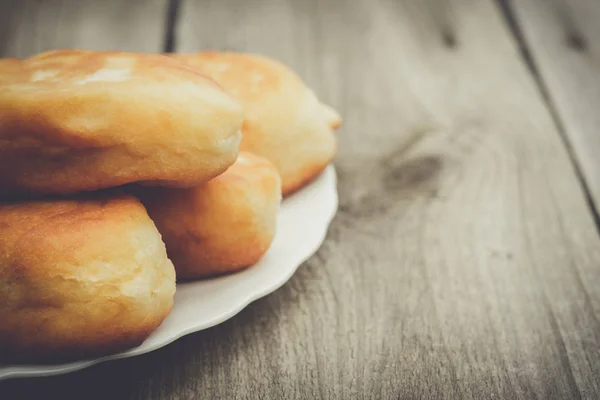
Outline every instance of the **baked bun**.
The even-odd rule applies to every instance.
[[[243,104],[245,116],[242,130],[243,136],[240,149],[265,157],[277,166],[281,175],[283,195],[289,194],[315,178],[334,158],[336,151],[336,139],[332,131],[342,124],[341,116],[330,107],[320,102],[316,96],[293,71],[280,63],[260,55],[224,52],[206,52],[195,54],[177,54],[173,56],[185,61],[214,79]]]
[[[281,200],[281,180],[276,168],[267,160],[242,152],[235,163],[224,173],[197,188],[187,189],[170,189],[158,188],[144,191],[141,197],[165,242],[168,254],[175,266],[178,279],[188,279],[208,277],[238,271],[256,263],[269,248],[276,230],[276,219]]]
[[[159,233],[140,202],[133,196],[118,194],[102,196],[96,194],[92,197],[82,197],[75,200],[50,200],[0,204],[0,361],[51,361],[108,354],[139,345],[160,325],[172,308],[175,289],[175,272]]]
[[[173,187],[189,187],[198,185],[223,172],[237,157],[243,113],[241,105],[212,80],[182,62],[164,55],[74,50],[46,52],[25,60],[10,59],[0,60],[0,193],[66,194],[117,186],[132,182]]]

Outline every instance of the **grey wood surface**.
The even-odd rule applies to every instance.
[[[163,50],[167,25],[168,0],[97,1],[87,0],[0,0],[0,57],[27,57],[41,51],[57,48],[84,48],[94,50],[106,50],[115,49],[128,51],[159,52]]]
[[[563,125],[565,133],[576,155],[597,210],[600,209],[600,67],[599,59],[600,51],[600,1],[588,0],[518,0],[510,2],[511,8],[522,31],[526,46],[540,74],[551,101]]]
[[[212,48],[260,52],[283,60],[297,70],[324,100],[338,108],[345,118],[336,165],[339,176],[340,209],[322,248],[279,291],[254,303],[233,318],[214,328],[187,336],[156,352],[58,377],[0,383],[0,398],[117,398],[148,399],[247,398],[434,398],[537,398],[541,399],[598,398],[600,394],[600,238],[570,156],[534,78],[529,72],[496,3],[489,1],[304,0],[182,1],[175,33],[178,52]],[[14,35],[11,28],[0,39],[1,49],[41,47],[40,38]],[[40,16],[37,24],[66,39],[73,25],[53,25]],[[102,45],[122,46],[126,33],[107,30]],[[127,31],[143,29],[147,47],[150,21],[131,17]],[[78,10],[97,6],[85,0]],[[95,47],[95,38],[78,46]],[[114,24],[108,11],[107,26]],[[44,4],[29,3],[33,10]],[[26,7],[18,13],[34,12]]]

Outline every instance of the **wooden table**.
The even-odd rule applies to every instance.
[[[324,100],[339,109],[345,118],[336,165],[339,176],[340,209],[323,246],[284,287],[217,327],[188,336],[160,350],[135,358],[102,364],[83,371],[51,378],[11,381],[0,384],[0,398],[159,399],[242,398],[272,399],[353,398],[482,398],[597,399],[600,395],[600,248],[598,208],[600,204],[600,2],[596,0],[426,0],[149,0],[145,1],[55,0],[33,1],[0,1],[0,56],[24,56],[55,47],[189,52],[208,48],[260,52],[279,59],[296,69]]]

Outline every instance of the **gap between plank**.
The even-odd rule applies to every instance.
[[[559,116],[556,105],[553,101],[548,88],[541,75],[538,67],[531,52],[511,5],[511,0],[496,0],[501,10],[506,22],[514,36],[526,65],[530,71],[537,86],[540,92],[563,141],[575,170],[576,175],[583,188],[586,202],[594,220],[597,232],[600,236],[600,210],[596,209],[591,191],[584,174],[566,133],[566,129]]]
[[[181,0],[169,0],[166,14],[165,31],[165,38],[163,46],[163,52],[168,53],[172,53],[176,47],[176,29],[178,22],[179,13],[181,2]]]

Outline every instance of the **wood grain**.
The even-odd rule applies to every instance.
[[[0,384],[0,392],[23,397],[169,399],[226,398],[333,398],[422,399],[538,398],[542,399],[597,398],[600,394],[600,287],[600,241],[566,148],[536,85],[520,57],[516,44],[493,1],[304,0],[192,1],[183,1],[176,38],[179,52],[214,48],[261,52],[283,60],[297,70],[325,101],[340,109],[345,119],[336,165],[339,175],[340,209],[323,246],[284,287],[219,326],[186,337],[154,353],[132,359],[108,363],[65,376],[36,380],[21,380]]]
[[[153,52],[162,51],[164,46],[167,15],[168,0],[97,1],[89,0],[2,0],[0,4],[0,57],[27,57],[42,51],[58,48],[84,48],[94,50],[115,50]]]
[[[600,67],[598,55],[600,54],[600,2],[592,0],[523,0],[508,2],[521,29],[527,50],[531,53],[532,59],[542,78],[550,99],[564,127],[565,133],[576,157],[591,193],[597,211],[600,212],[600,115]]]

